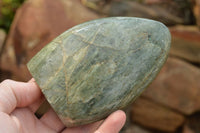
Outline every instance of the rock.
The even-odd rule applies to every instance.
[[[183,59],[188,60],[188,61],[200,64],[200,32],[198,28],[194,26],[176,26],[171,28],[170,27],[170,31],[172,35],[172,43],[170,53],[171,55],[176,56]]]
[[[43,49],[28,63],[28,67],[32,75],[35,79],[50,104],[63,122],[68,127],[81,125],[100,120],[104,118],[114,111],[125,107],[139,95],[155,77],[166,60],[170,45],[171,38],[167,27],[160,23],[155,21],[144,19],[128,17],[112,17],[92,21],[76,26],[60,35],[50,43]]]
[[[2,29],[0,29],[0,56],[1,58],[1,53],[3,50],[3,48],[4,42],[6,38],[6,34],[4,30]],[[1,67],[0,70],[0,82],[4,80],[4,79],[11,78],[11,73],[10,72],[1,70]]]
[[[184,126],[183,131],[183,133],[199,133],[199,131],[197,132],[195,132],[187,126]]]
[[[196,0],[196,3],[193,9],[194,14],[196,19],[196,22],[199,28],[200,28],[200,0]]]
[[[25,65],[30,59],[35,54],[43,47],[54,38],[69,28],[73,26],[84,22],[90,20],[94,19],[99,18],[96,14],[88,10],[86,7],[82,6],[79,0],[47,0],[27,0],[23,5],[17,12],[9,34],[5,49],[2,56],[1,61],[1,68],[5,70],[11,71],[15,75],[21,80],[27,80],[31,77],[27,70]]]
[[[4,81],[2,80],[8,79],[12,77],[12,74],[11,73],[7,71],[2,71],[0,68],[0,82]]]
[[[199,99],[200,91],[200,81],[199,83],[200,75],[200,69],[184,61],[174,58],[170,57],[155,80],[143,94],[144,97],[154,100],[155,102],[171,108],[176,110],[184,114],[189,115],[196,111],[200,110],[200,97]]]
[[[0,29],[0,53],[2,50],[2,49],[6,36],[6,34],[4,30]],[[0,54],[1,56],[1,53]]]
[[[185,119],[183,115],[180,114],[175,112],[168,108],[160,105],[148,99],[141,97],[135,101],[132,106],[132,120],[146,127],[147,127],[163,131],[174,132],[177,128],[183,124],[184,120]],[[155,93],[154,95],[156,95]]]
[[[190,116],[189,117],[187,121],[184,126],[183,131],[183,133],[199,133],[200,131],[200,125],[199,127],[200,119],[200,112],[198,112]]]
[[[153,133],[149,131],[142,128],[142,127],[135,125],[131,125],[133,126],[130,126],[125,130],[121,133]]]
[[[164,0],[166,1],[160,0],[142,0],[145,2],[143,3],[149,4],[162,3],[167,1],[168,2],[171,0]],[[138,1],[139,1],[140,0],[138,0]]]
[[[93,10],[99,13],[104,14],[108,16],[126,16],[137,17],[153,19],[161,22],[167,25],[184,24],[193,24],[195,20],[192,11],[190,2],[187,0],[182,0],[181,2],[178,0],[136,0],[132,1],[128,0],[112,0],[101,2],[103,1],[95,0],[82,0],[84,5]]]

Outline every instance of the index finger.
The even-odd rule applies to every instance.
[[[1,83],[0,84],[0,111],[8,114],[12,112],[16,107],[23,107],[27,106],[31,104],[35,101],[41,97],[41,92],[37,84],[33,81],[27,82],[28,83],[23,82],[19,82],[11,80],[5,80]]]

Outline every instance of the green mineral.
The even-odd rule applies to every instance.
[[[90,21],[76,26],[66,31],[51,42],[32,58],[28,64],[28,68],[38,84],[46,98],[61,120],[68,127],[86,124],[97,121],[104,118],[114,111],[119,109],[123,109],[137,98],[142,92],[152,81],[156,76],[166,60],[170,47],[171,37],[168,28],[161,23],[156,21],[145,19],[130,17],[111,17]]]

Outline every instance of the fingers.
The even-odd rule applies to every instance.
[[[34,104],[29,105],[30,110],[35,113],[37,110],[42,104],[45,100],[44,96],[42,96],[37,100],[33,103]]]
[[[74,127],[65,129],[62,133],[94,133],[95,130],[100,126],[103,121],[100,121],[90,124],[77,127]]]
[[[20,133],[49,133],[57,133],[54,130],[48,127],[35,117],[34,113],[31,113],[33,112],[29,110],[31,109],[25,108],[18,108],[14,110],[10,115],[10,116],[13,120],[17,126],[19,130]],[[18,131],[16,129],[15,132],[12,133],[15,133]]]
[[[121,129],[125,123],[126,119],[126,116],[124,112],[120,110],[117,111],[113,113],[107,118],[106,119],[103,123],[99,128],[99,129],[94,132],[96,133],[118,133]]]
[[[63,130],[65,126],[63,124],[56,114],[53,110],[52,108],[50,109],[49,110],[49,111],[42,116],[40,120],[43,124],[44,122],[44,124],[57,132],[59,132]]]
[[[126,120],[126,116],[124,112],[120,110],[117,111],[113,113],[104,121],[102,125],[101,126],[102,121],[101,121],[94,123],[82,126],[70,128],[65,129],[62,133],[83,133],[87,132],[88,133],[118,133],[125,123]],[[98,130],[95,129],[99,128],[98,129]],[[98,126],[101,125],[100,127]]]
[[[4,80],[0,85],[0,111],[4,112],[9,114],[10,113],[17,107],[24,107],[31,104],[35,101],[41,97],[41,92],[39,88],[35,82],[33,81],[31,81],[27,83],[22,82],[18,82],[11,80]]]
[[[17,131],[18,127],[9,115],[5,113],[1,112],[0,113],[0,132],[3,133],[16,133],[18,130]]]

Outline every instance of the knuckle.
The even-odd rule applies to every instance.
[[[3,87],[10,88],[10,87],[13,82],[13,80],[7,79],[5,80],[0,83],[0,87]]]
[[[9,79],[5,79],[7,80],[2,81],[2,84],[8,84],[12,82],[13,81]]]

